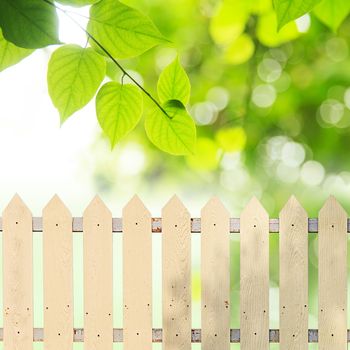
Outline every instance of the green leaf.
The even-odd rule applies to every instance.
[[[284,25],[293,20],[294,20],[311,11],[321,0],[273,0],[274,7],[277,15],[278,29],[277,27],[278,32]]]
[[[87,28],[88,32],[115,58],[127,58],[137,56],[141,54],[154,46],[167,41],[162,35],[149,18],[137,10],[126,5],[117,0],[103,0],[92,6],[90,10],[90,19]],[[92,40],[90,40],[91,45],[96,47],[98,45]]]
[[[168,153],[175,155],[187,155],[194,154],[196,139],[196,128],[193,120],[182,103],[176,100],[169,100],[162,106],[168,115],[168,116],[159,109],[155,107],[153,111],[146,115],[145,124],[145,129],[148,137],[152,143],[160,149]]]
[[[102,0],[55,0],[58,2],[62,4],[75,7],[79,7],[89,5],[94,4]]]
[[[313,11],[317,18],[335,32],[336,32],[340,25],[348,15],[350,11],[350,0],[323,0],[320,4],[315,7]]]
[[[185,106],[189,101],[191,88],[189,79],[185,71],[181,65],[177,57],[173,62],[164,69],[159,78],[157,88],[159,98],[162,104],[163,103],[168,100],[180,100]]]
[[[127,84],[122,85],[116,82],[109,82],[100,89],[96,97],[96,108],[97,116],[100,126],[108,137],[113,148],[119,140],[130,132],[138,123],[142,115],[143,103],[141,92],[135,85]]]
[[[264,45],[270,47],[275,47],[295,39],[299,37],[301,34],[298,30],[295,22],[293,21],[285,25],[281,30],[277,32],[277,21],[275,12],[272,11],[259,17],[256,32],[257,37],[260,42]]]
[[[3,35],[7,40],[20,47],[33,49],[40,48],[53,44],[59,44],[60,42],[58,38],[58,20],[55,8],[49,3],[43,0],[0,0],[0,26],[3,31]]]
[[[9,67],[16,64],[17,63],[23,59],[31,54],[34,50],[26,49],[18,47],[13,44],[5,39],[2,34],[1,27],[0,29],[0,72]]]
[[[93,97],[105,75],[106,64],[104,57],[100,55],[92,48],[83,48],[77,45],[66,45],[57,49],[51,56],[48,66],[48,84],[49,94],[55,106],[59,111],[62,123],[75,112],[87,104]]]

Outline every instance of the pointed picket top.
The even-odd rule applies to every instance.
[[[144,216],[149,216],[151,215],[149,210],[146,207],[143,202],[139,197],[139,196],[135,194],[124,207],[122,211],[123,215],[124,216],[127,212],[129,215],[135,213],[135,215],[140,215],[140,213]]]
[[[12,214],[23,215],[25,214],[29,216],[32,216],[31,212],[19,195],[16,193],[10,201],[3,211],[3,216],[11,215]]]
[[[297,217],[301,218],[308,217],[308,215],[306,211],[294,195],[292,195],[288,200],[280,212],[280,217],[286,217],[284,216],[293,217]]]
[[[64,203],[57,194],[55,194],[43,209],[43,215],[46,215],[50,213],[58,213],[57,216],[63,215],[66,216],[71,216],[71,214],[69,210]]]
[[[308,215],[306,211],[298,201],[295,196],[291,196],[280,212],[279,219],[280,219],[279,224],[279,229],[281,236],[286,235],[297,233],[297,236],[307,236],[308,230]]]
[[[111,211],[109,209],[98,195],[95,195],[95,196],[89,204],[84,211],[83,215],[84,217],[88,215],[94,215],[98,213],[103,213],[107,215],[111,215]]]
[[[173,195],[170,200],[166,203],[162,210],[162,215],[170,215],[175,212],[182,212],[184,216],[185,215],[188,216],[190,215],[189,212],[177,195]]]
[[[344,209],[333,195],[332,195],[328,197],[328,198],[325,202],[322,208],[320,209],[319,214],[320,216],[331,217],[335,215],[337,215],[337,217],[347,218],[347,214],[345,210]]]
[[[253,196],[241,213],[241,218],[256,217],[264,218],[268,218],[269,216],[267,212],[258,199],[254,196]]]
[[[201,215],[212,215],[216,213],[220,213],[223,216],[229,216],[229,212],[226,207],[225,207],[221,201],[217,196],[213,196],[206,204],[202,209],[201,211]]]

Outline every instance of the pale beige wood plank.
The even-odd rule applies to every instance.
[[[66,349],[68,350],[73,348],[73,267],[72,226],[72,217],[69,211],[56,194],[43,210],[43,265],[44,287],[44,346],[45,350],[57,350]]]
[[[152,246],[151,215],[139,198],[135,195],[123,209],[123,280],[124,326],[124,350],[150,350],[152,347]]]
[[[230,350],[230,244],[229,227],[229,213],[217,197],[213,197],[201,211],[201,283],[201,316],[202,338],[202,350]]]
[[[318,239],[319,251],[319,350],[325,350],[333,349],[340,350],[347,348],[347,242],[347,214],[334,197],[330,197],[319,212],[319,235]]]
[[[15,195],[3,213],[3,281],[4,333],[4,350],[27,350],[32,349],[33,343],[33,285],[32,262],[32,215],[19,196]]]
[[[112,316],[113,304],[113,288],[112,283],[113,279],[112,262],[112,214],[99,197],[96,196],[85,211],[83,217],[84,241],[84,350],[111,350],[113,346],[113,320]]]
[[[293,195],[286,204],[280,213],[280,350],[307,350],[308,346],[308,218],[306,212],[299,203]]]
[[[244,209],[241,215],[240,256],[240,313],[241,347],[242,350],[262,350],[269,349],[269,221],[268,214],[257,199],[253,198]]]
[[[162,241],[163,283],[162,287],[163,291],[163,350],[187,350],[191,349],[191,229],[190,214],[178,198],[175,195],[166,205],[162,211],[162,224],[163,230]]]

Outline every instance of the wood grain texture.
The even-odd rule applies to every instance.
[[[44,345],[45,350],[57,350],[66,349],[68,350],[73,348],[73,256],[72,233],[72,218],[70,213],[58,196],[54,196],[43,211],[43,270],[44,292],[44,328],[45,332]]]
[[[201,235],[201,313],[202,335],[202,350],[230,350],[230,248],[229,225],[229,213],[218,199],[214,196],[201,211],[202,234]]]
[[[84,350],[112,350],[113,344],[113,318],[112,314],[113,306],[113,288],[112,283],[113,279],[112,260],[112,214],[99,197],[95,197],[84,212],[84,237],[83,241],[84,247]]]
[[[265,350],[269,349],[269,221],[268,214],[257,199],[253,198],[244,209],[241,215],[240,257],[240,317],[241,339],[241,350]]]
[[[33,338],[33,302],[32,243],[32,215],[19,196],[15,195],[3,213],[3,303],[4,311],[3,315],[4,321],[4,350],[31,350]]]
[[[152,347],[152,246],[151,215],[136,195],[126,206],[123,210],[123,283],[124,317],[124,350],[150,350]]]
[[[280,213],[280,316],[280,350],[308,350],[308,224],[307,213],[293,195],[289,200]]]
[[[347,349],[347,248],[346,222],[347,214],[334,197],[330,197],[324,205],[319,214],[319,235],[318,239],[319,251],[319,350],[325,350],[334,349],[338,350]]]
[[[163,224],[162,249],[163,277],[163,350],[191,350],[191,233],[191,229],[190,214],[178,198],[175,195],[166,205],[162,210]]]

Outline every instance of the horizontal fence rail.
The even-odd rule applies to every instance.
[[[33,342],[44,342],[44,328],[33,328]],[[84,342],[84,328],[74,328],[73,333],[73,342]],[[162,329],[158,328],[154,328],[152,331],[152,343],[162,343]],[[113,342],[118,343],[123,342],[123,329],[119,328],[113,328]],[[191,343],[201,343],[201,329],[191,329]],[[240,329],[230,329],[230,343],[240,343]],[[269,329],[269,343],[279,343],[279,329]],[[318,343],[318,329],[308,329],[308,343]],[[3,341],[3,328],[0,328],[0,341]],[[350,330],[347,330],[347,342],[350,343]]]
[[[309,218],[306,211],[295,198],[291,197],[281,211],[278,218],[271,219],[259,201],[254,197],[242,211],[240,218],[233,218],[217,197],[213,198],[201,209],[201,218],[193,218],[180,200],[175,195],[162,209],[161,218],[154,218],[138,197],[134,196],[123,209],[121,218],[113,218],[111,212],[99,197],[94,198],[80,217],[73,217],[62,201],[56,195],[43,210],[42,217],[33,217],[29,209],[17,194],[5,209],[0,220],[0,229],[2,233],[3,293],[3,326],[0,330],[0,337],[4,350],[31,350],[34,342],[44,342],[44,349],[71,349],[74,342],[84,342],[84,349],[113,350],[113,343],[123,343],[123,350],[149,350],[153,343],[161,343],[164,350],[189,350],[192,343],[201,343],[201,350],[230,350],[230,343],[239,343],[242,350],[269,350],[269,343],[279,343],[282,349],[307,349],[308,343],[319,343],[318,350],[346,350],[350,339],[350,332],[347,328],[347,235],[350,231],[350,218],[334,197],[330,197],[319,212],[318,218]],[[44,328],[34,328],[33,281],[33,232],[43,232],[43,304]],[[74,328],[74,283],[73,262],[76,252],[73,248],[73,234],[82,232],[83,264],[84,328]],[[269,329],[270,317],[269,291],[270,287],[270,233],[279,233],[279,329]],[[308,302],[309,280],[309,233],[317,233],[318,301],[318,329],[308,329],[309,307]],[[121,233],[122,273],[118,278],[122,283],[123,303],[123,328],[113,328],[113,278],[114,258],[112,233]],[[162,319],[162,328],[153,329],[153,250],[152,233],[161,233],[161,265]],[[200,309],[201,329],[192,329],[192,245],[191,233],[200,233],[200,282],[201,286]],[[239,296],[231,301],[231,267],[233,262],[230,241],[231,233],[239,233],[239,280]],[[240,329],[230,329],[231,303],[239,304]]]
[[[72,232],[77,233],[83,233],[83,217],[72,217]],[[153,233],[162,233],[162,218],[156,217],[151,218],[151,227]],[[123,229],[122,218],[112,218],[112,233],[123,233]],[[32,217],[32,228],[33,232],[42,232],[43,230],[42,217]],[[191,218],[191,233],[201,233],[201,218]],[[240,218],[230,218],[230,233],[240,233]],[[318,218],[308,218],[308,233],[318,233]],[[270,218],[269,221],[269,233],[279,233],[279,218]],[[350,218],[347,218],[347,233],[350,233]],[[0,232],[3,232],[2,225],[2,219],[0,216]]]

